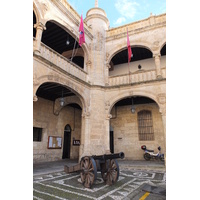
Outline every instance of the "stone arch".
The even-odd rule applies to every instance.
[[[49,19],[49,20],[45,22],[45,27],[47,23],[50,22],[56,25],[72,36],[77,43],[79,42],[79,35],[78,31],[74,31],[70,25],[70,23],[69,25],[66,21],[65,24],[63,24],[57,20],[53,19]],[[87,67],[86,63],[88,62],[89,59],[90,61],[89,50],[88,46],[85,42],[81,47],[83,52],[84,62],[84,67],[85,71],[87,71]]]
[[[55,75],[45,75],[38,78],[36,83],[33,88],[33,100],[36,101],[37,101],[37,97],[36,95],[37,91],[42,84],[48,82],[56,83],[64,86],[70,88],[71,91],[79,98],[81,103],[82,111],[85,112],[88,110],[87,105],[88,99],[86,99],[88,95],[85,95],[85,90],[81,89],[78,84],[76,84],[72,81],[61,78]]]
[[[134,90],[136,91],[130,91],[132,92],[128,91],[120,94],[121,95],[117,94],[116,95],[111,97],[109,100],[110,106],[108,110],[108,116],[112,115],[111,114],[111,111],[114,105],[119,101],[125,98],[127,98],[133,96],[142,96],[147,97],[155,101],[158,106],[160,112],[162,112],[161,110],[161,106],[158,100],[157,95],[157,94],[150,93],[149,91],[142,91],[136,90],[138,91]]]
[[[59,98],[55,100],[54,109],[54,114],[56,115],[60,114],[59,113],[63,108],[63,107],[73,103],[78,104],[82,109],[83,111],[83,106],[81,101],[79,97],[75,96],[71,96],[73,97],[66,97],[64,98],[65,104],[64,106],[60,106],[60,98]]]
[[[126,40],[123,40],[123,43],[119,46],[120,45],[116,46],[112,46],[114,47],[108,52],[110,52],[108,57],[107,58],[107,63],[110,63],[113,57],[118,53],[126,49],[127,49],[127,44]],[[147,42],[143,42],[131,41],[130,39],[130,43],[132,42],[133,45],[131,45],[131,48],[136,47],[142,47],[152,52],[153,55],[153,52],[151,48],[151,44]]]
[[[42,18],[42,15],[39,8],[37,4],[33,1],[33,10],[36,16],[36,24],[40,22]]]
[[[160,52],[164,46],[165,44],[166,46],[166,39],[162,39],[164,40],[159,43],[161,43],[159,51]]]

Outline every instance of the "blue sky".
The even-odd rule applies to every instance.
[[[166,0],[98,0],[99,7],[103,9],[106,13],[110,23],[110,27],[116,27],[136,21],[150,17],[150,13],[154,14],[152,15],[157,15],[161,14],[166,13]],[[79,15],[83,14],[83,18],[85,18],[88,10],[94,7],[95,3],[95,0],[68,0],[68,1],[71,5],[79,14]]]

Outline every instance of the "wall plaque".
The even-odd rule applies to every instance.
[[[73,145],[76,146],[80,146],[80,140],[73,140]]]

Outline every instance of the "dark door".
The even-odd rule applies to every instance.
[[[70,154],[71,140],[71,127],[68,125],[65,126],[64,135],[64,141],[63,150],[63,154],[62,159],[69,158],[70,158]]]
[[[110,152],[113,153],[114,153],[114,138],[113,131],[110,131]]]

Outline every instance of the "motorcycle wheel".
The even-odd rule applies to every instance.
[[[160,158],[161,161],[164,161],[164,155],[161,155]]]
[[[151,159],[151,156],[147,153],[144,154],[144,159],[148,161]]]

